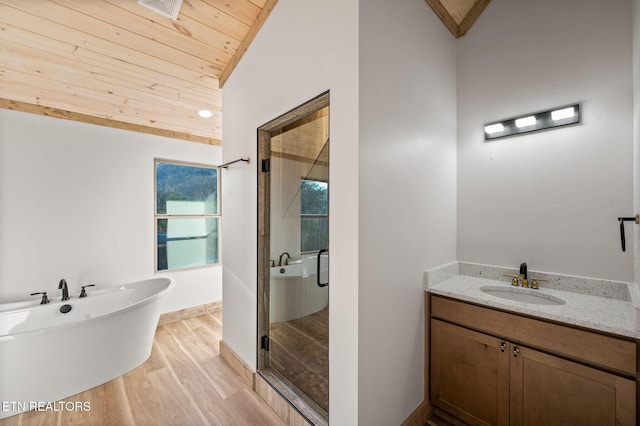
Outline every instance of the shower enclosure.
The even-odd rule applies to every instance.
[[[314,424],[327,423],[329,406],[328,390],[329,294],[329,96],[327,92],[258,128],[258,158],[259,162],[258,195],[258,340],[258,372],[305,417]]]

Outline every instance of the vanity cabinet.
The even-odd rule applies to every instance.
[[[426,299],[430,302],[430,397],[432,405],[467,424],[482,425],[636,425],[636,342],[559,324],[432,295]]]

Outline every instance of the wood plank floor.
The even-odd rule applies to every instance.
[[[221,337],[221,313],[215,313],[158,326],[151,356],[143,365],[120,377],[105,384],[68,398],[65,402],[89,402],[90,411],[29,412],[0,420],[0,426],[27,425],[91,425],[144,426],[179,425],[183,426],[216,425],[285,425],[255,392],[251,390],[219,355],[219,344]]]
[[[328,314],[328,307],[319,312],[293,320],[275,323],[271,323],[270,335],[271,339],[270,360],[272,368],[281,374],[322,408],[327,413],[329,409],[328,383],[329,371],[328,348],[329,339]]]

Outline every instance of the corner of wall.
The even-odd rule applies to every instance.
[[[634,0],[633,7],[633,40],[632,44],[633,60],[633,72],[634,80],[633,84],[634,96],[633,104],[634,112],[634,182],[633,186],[634,200],[634,210],[635,214],[640,214],[640,0]],[[635,281],[638,287],[640,287],[640,226],[636,225],[634,235],[634,251]]]

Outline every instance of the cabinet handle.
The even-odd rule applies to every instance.
[[[501,342],[500,347],[501,352],[504,352],[506,348],[506,344],[505,342]]]
[[[518,347],[514,347],[513,353],[514,357],[518,358],[517,357],[519,353],[519,349]]]

